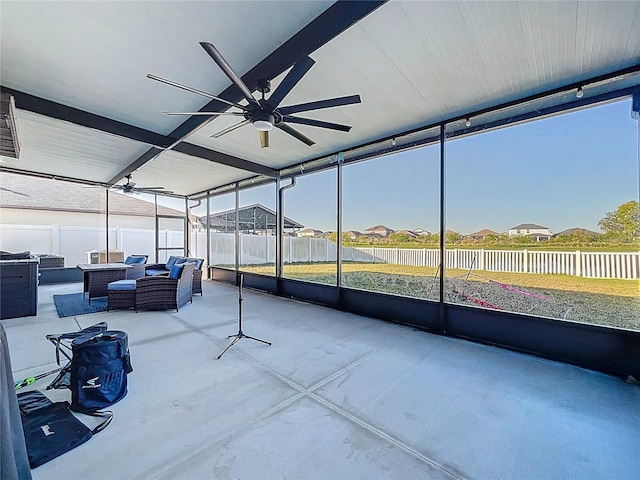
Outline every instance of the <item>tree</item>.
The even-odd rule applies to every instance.
[[[638,240],[640,233],[640,205],[638,201],[630,201],[620,205],[615,211],[606,213],[604,217],[597,223],[609,238],[625,242],[632,242]]]

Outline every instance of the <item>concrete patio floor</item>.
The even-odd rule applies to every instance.
[[[205,280],[204,294],[176,312],[115,311],[58,319],[52,295],[82,291],[81,284],[39,286],[38,316],[4,320],[15,380],[56,368],[54,350],[44,335],[72,331],[106,320],[110,329],[127,331],[134,370],[129,377],[129,395],[110,409],[115,413],[112,425],[85,444],[32,471],[34,479],[131,479],[135,478],[234,479],[635,479],[640,478],[640,388],[616,378],[572,366],[464,341],[429,334],[409,328],[244,289],[243,332],[273,342],[272,347],[243,338],[219,360],[215,359],[228,343],[226,336],[237,332],[237,288]],[[53,400],[69,399],[68,390],[48,392]],[[44,390],[51,376],[33,385]]]

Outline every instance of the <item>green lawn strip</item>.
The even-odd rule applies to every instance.
[[[469,276],[468,280],[479,281],[494,281],[506,284],[525,287],[598,294],[612,295],[624,297],[640,297],[640,286],[638,280],[602,279],[587,278],[558,274],[525,274],[502,272],[478,271],[474,270]],[[431,267],[421,267],[386,264],[372,264],[344,263],[342,267],[343,273],[362,272],[376,273],[384,275],[428,276],[432,277],[436,275],[436,269]],[[311,278],[315,276],[335,276],[336,263],[322,263],[284,264],[284,277]],[[243,271],[267,274],[273,274],[273,267],[254,266],[252,267],[243,267]],[[468,271],[448,269],[445,275],[450,278],[468,275]]]

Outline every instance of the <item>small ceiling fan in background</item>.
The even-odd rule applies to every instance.
[[[204,111],[192,112],[164,112],[170,115],[230,115],[245,118],[241,121],[212,135],[215,139],[238,128],[250,124],[259,131],[262,148],[269,147],[269,132],[275,127],[299,140],[307,145],[312,146],[316,143],[289,125],[300,124],[346,132],[350,132],[351,126],[295,116],[291,114],[354,104],[362,102],[359,95],[353,95],[280,107],[280,103],[303,77],[315,63],[310,57],[306,56],[297,61],[282,81],[268,98],[264,96],[271,91],[270,79],[259,79],[255,87],[262,95],[262,99],[256,100],[251,91],[212,44],[205,42],[199,43],[213,59],[232,82],[242,93],[249,104],[243,105],[228,101],[210,94],[151,74],[147,74],[148,78],[198,94],[224,103],[241,111],[208,112]]]
[[[127,182],[123,185],[113,185],[111,189],[117,189],[122,190],[123,193],[140,193],[159,194],[174,193],[171,191],[167,190],[163,187],[136,187],[136,183],[132,181],[131,174],[125,176]]]

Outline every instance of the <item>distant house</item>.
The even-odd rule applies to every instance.
[[[508,235],[510,238],[516,236],[529,236],[536,239],[536,241],[545,240],[552,236],[552,232],[546,227],[534,224],[527,223],[525,224],[521,224],[511,228],[508,231]]]
[[[383,225],[376,225],[374,226],[369,228],[364,231],[365,236],[366,235],[378,235],[382,237],[386,237],[392,233],[394,233],[394,230],[387,227]]]
[[[362,235],[362,233],[358,231],[348,231],[343,233],[350,239],[353,240],[355,240]]]
[[[603,234],[582,228],[570,228],[552,235],[555,238],[561,236],[566,236],[573,235],[580,236],[595,237],[600,236]]]
[[[431,234],[431,232],[421,228],[417,228],[412,231],[415,235],[420,236],[430,236]]]
[[[397,233],[405,235],[412,238],[417,238],[418,236],[414,231],[408,230],[400,230],[393,233]]]
[[[297,232],[297,236],[300,237],[318,237],[322,235],[323,233],[322,231],[310,228],[306,228]]]
[[[491,236],[496,236],[500,235],[496,232],[489,229],[484,229],[470,234],[466,237],[478,241],[484,240],[486,237]]]
[[[2,224],[30,225],[35,226],[56,224],[70,226],[103,227],[106,208],[105,188],[43,178],[0,172],[0,208],[2,212]],[[135,194],[124,194],[118,191],[109,191],[109,215],[111,227],[146,228],[154,229],[155,225],[155,208],[154,204],[144,200]],[[158,205],[158,214],[168,217],[176,217],[176,221],[166,221],[170,228],[182,229],[185,212]]]

